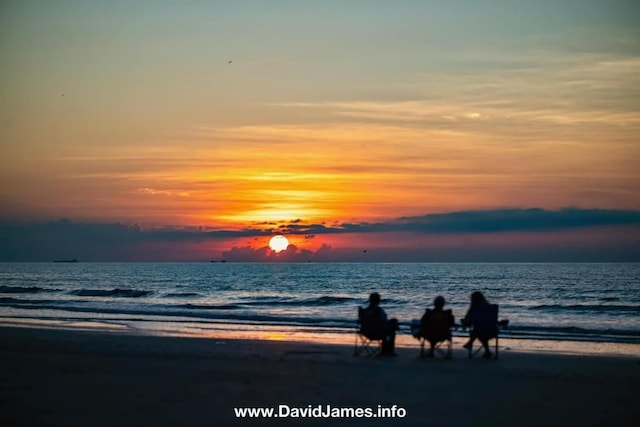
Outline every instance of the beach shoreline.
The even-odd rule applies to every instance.
[[[78,331],[88,331],[166,337],[203,338],[207,339],[279,342],[285,341],[307,344],[320,344],[352,346],[354,342],[355,324],[353,330],[329,332],[325,329],[292,327],[280,325],[244,325],[228,323],[221,323],[213,327],[195,327],[189,330],[181,326],[174,327],[171,322],[142,322],[137,325],[133,322],[122,323],[102,322],[97,320],[80,322],[41,320],[29,318],[0,318],[0,328],[10,327]],[[537,353],[636,357],[640,358],[640,344],[609,341],[600,341],[514,337],[502,332],[499,347],[501,351],[514,351],[522,353]],[[396,337],[396,348],[416,348],[418,341],[408,331],[401,328]],[[453,348],[460,348],[467,340],[468,331],[457,330],[453,332]]]
[[[398,348],[396,358],[365,358],[352,356],[353,346],[323,343],[158,336],[115,332],[16,327],[0,327],[2,343],[0,421],[1,425],[237,425],[483,425],[637,425],[640,409],[636,403],[640,384],[640,358],[622,356],[553,354],[503,351],[499,360],[468,359],[464,351],[456,347],[452,361],[418,358],[418,345]],[[403,408],[407,414],[401,418],[236,418],[234,408],[277,407],[291,408],[341,407],[356,408]]]

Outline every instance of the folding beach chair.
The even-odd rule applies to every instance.
[[[365,314],[365,310],[361,307],[358,307],[358,325],[356,331],[354,350],[354,356],[359,356],[363,353],[368,356],[375,356],[381,353],[382,347],[382,342],[383,338],[376,325],[372,325]]]
[[[495,340],[493,359],[498,359],[499,339],[500,329],[505,329],[508,325],[508,320],[498,321],[499,308],[497,304],[491,304],[489,305],[475,308],[473,312],[473,319],[470,325],[470,338],[474,338],[480,340]],[[477,349],[473,350],[473,344],[470,339],[470,344],[466,346],[468,350],[469,358],[473,358],[483,348],[482,345]],[[463,325],[466,323],[463,320]]]
[[[424,323],[418,321],[419,327],[417,328],[413,327],[413,335],[420,340],[421,349],[420,350],[420,357],[430,357],[437,354],[446,359],[452,359],[452,337],[451,328],[455,326],[454,317],[451,310],[435,311],[437,310],[427,309],[422,319]],[[425,348],[426,342],[434,343],[434,353],[425,353]]]

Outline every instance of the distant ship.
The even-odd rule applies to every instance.
[[[55,260],[52,262],[57,263],[76,263],[79,261],[75,258],[67,260]]]

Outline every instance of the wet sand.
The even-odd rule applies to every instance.
[[[396,358],[354,358],[350,346],[291,342],[165,337],[117,333],[5,327],[0,329],[0,426],[130,426],[298,425],[401,426],[502,426],[523,425],[594,426],[598,425],[637,426],[640,419],[640,358],[630,357],[565,355],[503,351],[499,360],[467,359],[465,351],[456,349],[452,360],[418,358],[418,348],[399,348]],[[404,418],[235,418],[234,407],[265,407],[280,410],[310,407],[337,408],[386,408],[407,411]]]

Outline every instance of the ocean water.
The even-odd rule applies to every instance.
[[[326,335],[352,338],[358,306],[365,305],[370,292],[377,291],[383,296],[382,304],[389,316],[400,319],[402,334],[408,334],[410,319],[419,318],[437,295],[443,295],[457,320],[464,317],[471,291],[482,290],[490,301],[500,305],[500,318],[510,320],[510,327],[502,336],[521,339],[579,341],[640,344],[640,263],[353,263],[80,263],[0,263],[0,324],[28,324],[125,330],[182,335],[214,336],[223,332],[252,337],[261,333],[275,337],[301,333],[312,334],[320,339]]]

